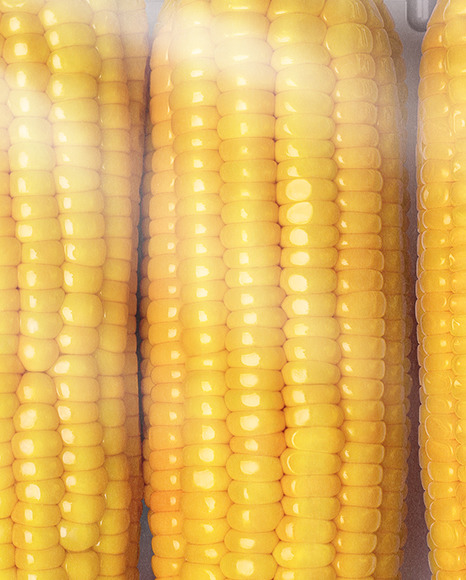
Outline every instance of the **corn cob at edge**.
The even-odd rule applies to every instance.
[[[418,255],[417,310],[419,347],[418,355],[421,368],[420,457],[430,552],[430,565],[433,578],[440,580],[465,578],[465,558],[463,510],[463,495],[465,487],[464,454],[465,449],[463,404],[464,370],[464,318],[465,270],[462,262],[464,250],[465,158],[463,142],[466,95],[464,75],[464,61],[466,50],[464,2],[448,1],[437,3],[430,19],[424,39],[420,70],[418,148]]]
[[[130,511],[130,498],[123,374],[127,358],[129,275],[132,259],[133,222],[129,216],[125,232],[115,220],[121,208],[131,217],[130,186],[130,120],[127,77],[116,2],[112,0],[30,0],[25,2],[0,1],[1,73],[2,237],[1,307],[2,311],[1,352],[1,372],[7,374],[1,385],[1,424],[0,577],[6,580],[88,580],[135,577],[127,572]],[[126,122],[126,134],[112,132],[111,124]],[[135,370],[135,324],[132,325],[133,374]],[[127,184],[115,179],[115,167],[124,172]],[[121,536],[114,529],[115,520],[125,522]],[[122,163],[119,154],[124,149],[129,160]],[[122,104],[115,117],[114,103]]]

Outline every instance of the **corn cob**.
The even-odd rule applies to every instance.
[[[172,124],[177,223],[174,244],[180,262],[172,268],[181,297],[180,330],[187,374],[181,385],[184,398],[184,418],[174,401],[169,401],[173,420],[182,423],[181,492],[172,505],[181,505],[180,561],[170,575],[182,578],[277,578],[283,580],[398,577],[405,467],[402,444],[406,438],[404,377],[408,348],[402,330],[402,217],[401,150],[396,140],[398,95],[389,40],[376,6],[369,2],[215,1],[165,4],[172,11],[173,31],[167,54],[173,88],[163,80],[164,92],[151,100]],[[202,418],[211,441],[201,456],[191,439],[195,422]],[[208,551],[206,533],[192,534],[201,521],[214,537]],[[206,359],[217,372],[202,371],[204,393],[197,378]],[[173,554],[162,542],[153,546],[159,556]],[[192,473],[200,486],[212,486],[193,496]],[[384,460],[384,440],[388,425],[390,450]],[[154,44],[153,65],[161,55],[161,46]],[[154,87],[160,69],[153,67]],[[386,296],[396,305],[387,309]],[[153,163],[153,183],[159,173]],[[382,512],[388,521],[380,527]],[[386,425],[384,401],[389,411]],[[383,480],[383,460],[388,474]],[[194,300],[203,297],[202,308]]]
[[[420,455],[426,512],[432,577],[444,580],[464,577],[464,526],[462,520],[462,496],[464,483],[462,394],[463,372],[462,326],[464,313],[462,301],[464,270],[462,266],[462,252],[464,187],[462,137],[464,111],[464,5],[460,2],[439,2],[434,9],[423,43],[420,69],[418,155],[418,197],[419,221],[417,303],[421,397]]]
[[[116,20],[116,4],[112,1],[61,0],[17,2],[0,1],[2,93],[2,207],[5,233],[12,238],[2,246],[2,319],[11,314],[8,329],[12,336],[2,331],[2,396],[1,462],[4,474],[1,487],[0,515],[2,544],[0,555],[0,577],[26,580],[119,578],[100,555],[109,544],[114,552],[114,535],[106,538],[102,521],[107,503],[124,503],[128,496],[110,488],[108,480],[128,471],[115,461],[104,466],[105,453],[115,440],[104,439],[106,427],[114,420],[113,411],[99,396],[119,391],[105,379],[117,376],[118,368],[108,369],[110,356],[104,349],[116,339],[98,331],[104,317],[108,324],[110,315],[104,304],[115,299],[118,289],[107,273],[114,271],[111,240],[112,222],[107,216],[103,193],[109,189],[108,168],[113,165],[105,150],[108,141],[100,126],[100,116],[105,122],[105,102],[116,95],[99,81],[109,51],[114,51],[114,39],[97,39],[96,34]],[[123,294],[123,337],[126,345],[128,300]],[[125,196],[125,188],[117,185],[112,192]],[[122,455],[126,462],[126,439],[124,435]],[[123,519],[127,518],[127,506],[123,506]],[[122,77],[125,92],[127,77]],[[129,239],[134,235],[130,224]]]

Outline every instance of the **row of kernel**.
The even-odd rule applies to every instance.
[[[278,163],[277,192],[282,230],[282,273],[281,284],[287,294],[283,306],[288,318],[284,328],[286,339],[284,347],[288,362],[283,368],[287,450],[281,455],[284,475],[282,479],[284,518],[278,529],[280,541],[275,553],[279,567],[277,577],[281,580],[288,578],[330,580],[336,577],[332,565],[335,555],[334,541],[336,534],[335,520],[340,506],[338,495],[341,485],[338,477],[341,461],[338,455],[343,445],[341,427],[343,415],[338,405],[340,398],[338,390],[340,350],[338,343],[339,328],[335,316],[337,279],[334,269],[337,257],[338,231],[335,226],[340,213],[336,204],[337,190],[333,182],[337,171],[333,156],[335,148],[332,142],[335,124],[331,117],[334,105],[331,95],[335,85],[335,76],[329,67],[330,56],[323,44],[328,29],[321,15],[324,3],[318,2],[306,6],[296,3],[273,2],[269,10],[271,21],[269,39],[274,49],[272,64],[277,72],[276,83],[276,141],[275,152]]]
[[[172,89],[171,77],[172,69],[168,57],[172,23],[168,16],[156,32],[151,62],[152,71],[150,90],[153,153],[151,159],[151,168],[153,172],[149,205],[150,229],[151,237],[147,247],[149,288],[148,293],[150,304],[148,311],[149,326],[148,339],[151,345],[150,358],[153,368],[149,407],[150,478],[151,494],[149,499],[151,514],[149,521],[154,536],[152,568],[157,578],[179,577],[184,555],[184,542],[181,524],[181,489],[180,476],[183,460],[182,416],[183,412],[182,382],[184,375],[184,362],[183,351],[180,341],[180,284],[178,280],[178,268],[176,228],[176,198],[174,190],[175,174],[173,168],[174,149],[169,100]]]
[[[391,55],[395,71],[398,97],[398,105],[401,119],[398,137],[399,141],[399,156],[406,160],[407,136],[407,104],[408,94],[406,66],[403,55],[403,47],[392,17],[387,7],[382,0],[375,0],[376,5],[382,17],[389,40],[391,49]],[[414,284],[411,270],[412,262],[408,240],[409,221],[408,216],[411,204],[409,186],[409,176],[407,167],[405,162],[403,169],[402,184],[402,217],[403,221],[402,238],[402,247],[405,272],[405,281],[403,290],[407,304],[407,322],[406,335],[410,342],[414,327],[413,323],[414,317]],[[408,373],[406,377],[412,382],[412,378]],[[409,392],[404,397],[408,398]]]
[[[274,113],[274,72],[270,65],[272,50],[267,41],[269,22],[262,5],[247,3],[243,12],[230,11],[228,3],[217,3],[211,28],[215,44],[215,59],[219,70],[217,80],[217,109],[221,118],[218,125],[219,151],[222,162],[220,169],[223,184],[221,188],[223,226],[221,236],[225,251],[223,259],[227,269],[225,277],[229,289],[224,296],[229,312],[226,345],[228,352],[227,389],[225,401],[228,412],[227,426],[231,434],[230,447],[232,453],[227,462],[228,472],[232,480],[228,490],[231,503],[227,513],[230,529],[225,537],[226,554],[221,558],[220,567],[225,578],[238,580],[252,576],[267,580],[274,578],[277,566],[273,553],[278,541],[276,530],[283,518],[280,455],[285,447],[281,368],[285,362],[282,348],[284,315],[280,307],[284,292],[279,288],[280,274],[280,232],[275,194],[276,169],[274,143],[275,122]],[[192,91],[198,90],[192,82]]]
[[[393,332],[398,332],[398,340],[403,341],[402,352],[402,388],[398,402],[404,404],[398,408],[404,415],[403,420],[405,427],[396,424],[391,429],[396,438],[399,447],[408,447],[407,453],[409,453],[409,440],[410,422],[408,417],[409,397],[412,385],[412,378],[409,373],[410,367],[410,353],[412,349],[413,317],[413,294],[414,286],[412,282],[411,263],[408,240],[408,213],[410,206],[410,193],[408,187],[408,173],[405,165],[402,171],[402,177],[400,181],[390,181],[389,188],[395,186],[392,190],[385,190],[391,192],[388,198],[384,192],[384,199],[395,199],[399,205],[400,240],[399,245],[401,253],[401,264],[400,271],[387,275],[393,279],[390,284],[393,288],[395,283],[400,285],[401,295],[405,310],[404,319],[392,324]],[[400,111],[401,119],[396,137],[397,141],[394,145],[390,137],[388,142],[394,156],[400,158],[404,158],[406,153],[407,129],[407,98],[406,69],[403,57],[403,48],[392,18],[386,6],[381,0],[377,0],[376,4],[381,14],[389,39],[396,80],[398,97],[398,106]],[[398,490],[398,497],[401,502],[397,509],[402,509],[402,520],[405,516],[406,508],[405,498],[407,493],[406,474],[406,455],[404,461],[403,474],[398,471],[391,472],[396,475],[401,475],[401,479],[396,478],[391,480],[394,489]],[[397,543],[401,563],[403,555],[403,546],[406,540],[407,528],[406,524],[402,521],[399,536],[399,541],[389,536],[392,552],[395,553]]]
[[[430,280],[448,273],[448,256],[451,251],[449,229],[443,233],[443,217],[451,215],[451,184],[435,183],[432,178],[426,181],[425,176],[426,161],[432,167],[432,158],[439,146],[433,142],[439,134],[441,143],[451,141],[444,113],[441,109],[434,110],[433,106],[439,98],[447,99],[447,84],[444,66],[444,52],[442,48],[443,23],[441,17],[442,11],[438,10],[433,13],[430,28],[424,40],[420,71],[422,80],[419,91],[420,98],[419,189],[418,194],[420,243],[419,248],[417,295],[417,315],[418,319],[420,375],[423,388],[421,395],[420,461],[422,469],[422,481],[425,491],[426,519],[429,531],[428,544],[431,549],[430,558],[431,570],[435,576],[438,566],[435,561],[435,552],[438,544],[448,547],[443,538],[446,530],[441,522],[434,522],[430,509],[434,500],[451,497],[449,487],[456,495],[457,479],[456,468],[452,472],[454,485],[439,485],[436,480],[450,471],[450,461],[455,453],[454,422],[452,415],[445,415],[452,397],[452,383],[448,372],[451,365],[452,346],[449,334],[451,326],[451,314],[449,310],[450,289],[445,286],[445,291],[435,292],[435,288],[430,288],[423,282],[429,280],[423,273],[430,269]],[[442,415],[432,416],[431,412],[436,410],[428,402],[445,401]],[[444,432],[434,429],[435,423],[444,424],[448,429]],[[437,260],[433,262],[428,258],[436,256]],[[433,362],[438,364],[428,364],[428,358]],[[437,440],[442,436],[446,441]],[[441,446],[442,451],[436,451]]]
[[[152,235],[174,234],[173,212],[167,215],[158,214],[157,220],[162,220],[151,226],[150,210],[153,193],[174,193],[174,176],[172,168],[173,159],[168,159],[169,164],[167,173],[161,166],[157,173],[153,171],[152,162],[155,149],[153,138],[161,135],[161,141],[154,140],[157,147],[164,148],[172,142],[166,140],[170,133],[171,121],[160,116],[159,130],[155,134],[152,119],[152,112],[155,107],[158,89],[151,84],[158,81],[158,75],[151,73],[150,78],[149,105],[145,121],[143,175],[141,187],[140,224],[142,257],[139,267],[138,305],[140,322],[138,330],[140,343],[139,352],[140,358],[142,407],[144,499],[149,507],[151,492],[150,480],[152,469],[149,464],[151,446],[148,436],[151,395],[155,377],[155,368],[150,359],[151,345],[148,338],[150,325],[147,314],[151,301],[150,294],[149,263],[151,259],[149,253],[150,240]],[[168,49],[170,40],[172,5],[163,3],[154,31],[150,59],[150,67],[151,71],[161,66],[162,78],[166,78],[166,74],[168,62]],[[169,211],[174,212],[174,204]]]
[[[226,289],[223,256],[224,249],[220,236],[223,224],[221,216],[222,202],[218,193],[221,188],[217,101],[218,90],[216,80],[218,75],[211,27],[212,5],[196,1],[179,7],[175,15],[173,35],[169,50],[173,87],[170,99],[175,155],[174,167],[176,175],[175,188],[176,195],[178,276],[181,284],[181,339],[186,358],[186,377],[184,381],[183,464],[181,475],[181,508],[183,516],[182,531],[185,543],[185,561],[180,569],[183,580],[224,579],[219,563],[225,552],[225,537],[230,527],[226,517],[230,503],[227,490],[231,479],[226,468],[230,450],[229,446],[230,434],[226,421],[228,410],[225,405],[227,354],[225,346],[227,311],[224,299]],[[191,90],[195,79],[202,82],[198,91]]]
[[[420,150],[418,203],[421,208],[425,207],[420,216],[419,288],[418,317],[422,342],[420,352],[421,378],[424,394],[421,407],[423,462],[429,476],[423,483],[426,487],[425,499],[429,532],[430,560],[432,572],[436,577],[453,578],[461,569],[465,551],[464,542],[458,540],[457,531],[465,532],[461,518],[461,489],[465,481],[462,464],[461,393],[462,386],[461,343],[461,319],[463,312],[460,295],[464,292],[463,271],[459,249],[462,236],[461,207],[464,203],[464,188],[461,183],[461,152],[457,148],[456,119],[463,89],[461,79],[456,79],[462,40],[458,33],[454,3],[446,3],[438,6],[432,17],[423,46],[424,53],[421,62],[421,76],[425,82],[420,96],[420,121],[419,144]]]
[[[50,53],[36,6],[33,13],[20,12],[2,7],[3,60],[7,65],[5,74],[10,80],[10,138],[9,159],[13,216],[16,222],[16,236],[21,244],[21,263],[17,269],[21,303],[18,354],[27,372],[23,376],[17,392],[20,405],[15,414],[15,434],[12,441],[15,464],[16,493],[17,501],[12,514],[15,556],[18,578],[48,570],[58,578],[66,577],[62,566],[65,556],[57,528],[60,518],[59,503],[64,495],[64,486],[61,479],[62,469],[58,456],[62,449],[62,439],[57,431],[60,411],[55,408],[56,394],[52,379],[45,372],[57,362],[59,353],[55,339],[64,330],[60,311],[63,297],[61,265],[64,259],[58,208],[52,174],[56,160],[52,145],[52,129],[47,117],[51,107],[50,98],[44,94],[50,74],[46,64]]]
[[[1,158],[0,191],[0,241],[2,249],[0,260],[0,309],[2,313],[0,323],[0,477],[0,554],[0,575],[8,580],[16,579],[16,573],[14,533],[16,527],[21,534],[23,527],[21,523],[14,524],[12,517],[17,502],[16,477],[14,466],[15,458],[12,440],[16,430],[14,418],[19,406],[23,403],[28,403],[20,396],[20,382],[24,368],[18,356],[18,347],[21,317],[20,308],[20,294],[18,288],[18,267],[22,261],[22,245],[15,235],[16,226],[14,201],[10,195],[9,170],[10,164],[8,152],[11,143],[8,129],[11,122],[11,115],[7,103],[11,86],[6,77],[7,63],[1,58],[1,109],[2,117],[0,154]],[[5,32],[0,28],[0,34],[4,43]],[[25,548],[24,541],[18,547]],[[24,532],[32,531],[29,526]]]
[[[466,201],[466,187],[464,127],[466,97],[463,67],[466,50],[466,44],[463,32],[466,21],[463,5],[456,0],[451,0],[445,7],[443,16],[445,23],[443,45],[446,50],[445,57],[445,72],[448,79],[449,110],[448,120],[451,133],[455,143],[450,150],[449,177],[452,181],[451,190],[451,252],[449,256],[452,295],[450,299],[449,307],[452,315],[451,330],[453,384],[455,388],[452,392],[456,424],[455,436],[457,445],[455,454],[458,472],[459,485],[454,500],[450,496],[445,502],[433,501],[431,511],[438,521],[445,520],[456,523],[458,513],[460,513],[461,529],[463,534],[465,529],[462,495],[466,483],[465,464],[466,439],[464,435],[464,387],[466,383],[465,360],[464,316],[465,310],[462,302],[466,289],[466,268],[463,255],[466,223],[464,212]],[[435,558],[440,568],[446,570],[451,578],[464,569],[463,564],[466,553],[466,548],[463,541],[455,550],[436,550]]]
[[[450,242],[449,235],[444,236],[443,232],[427,232],[423,224],[424,216],[428,210],[433,216],[450,203],[450,186],[440,185],[427,186],[421,182],[421,177],[425,132],[431,137],[441,119],[432,119],[431,126],[423,111],[423,101],[431,97],[438,98],[438,93],[446,93],[446,82],[442,56],[440,70],[436,70],[444,25],[441,19],[440,5],[433,13],[423,42],[420,68],[419,101],[419,129],[417,157],[417,175],[418,187],[417,198],[419,239],[418,244],[418,276],[422,275],[424,253],[427,249],[431,253],[445,256],[444,268],[446,269]],[[419,432],[421,479],[424,490],[425,515],[428,528],[427,542],[430,549],[429,562],[432,573],[436,575],[436,567],[433,556],[434,545],[432,541],[431,527],[432,521],[429,511],[431,501],[428,491],[435,494],[435,488],[448,495],[450,486],[432,486],[433,480],[429,474],[429,463],[436,457],[431,453],[428,457],[427,450],[426,412],[425,403],[428,395],[449,395],[451,388],[450,379],[441,372],[427,375],[424,369],[428,346],[426,331],[441,335],[433,339],[438,346],[434,346],[430,337],[430,344],[442,352],[446,346],[451,349],[449,337],[446,333],[450,327],[450,314],[446,312],[448,308],[448,295],[426,295],[418,280],[416,286],[416,308],[418,348],[418,359],[420,366],[421,400]],[[435,477],[440,473],[437,465],[431,475]],[[450,488],[456,492],[456,483]]]
[[[92,26],[95,32],[95,46],[101,59],[97,98],[99,104],[101,135],[101,186],[104,202],[103,212],[105,223],[104,239],[106,248],[101,295],[103,311],[103,318],[98,328],[99,344],[96,353],[100,386],[100,397],[98,402],[99,420],[103,430],[102,443],[108,480],[104,493],[105,510],[100,519],[100,538],[94,548],[100,559],[100,578],[126,578],[126,552],[129,541],[129,516],[128,511],[131,494],[126,453],[126,411],[124,403],[124,384],[122,375],[126,360],[126,354],[130,267],[132,255],[132,227],[130,193],[130,141],[129,102],[116,2],[112,0],[103,3],[98,0],[89,0],[93,11]]]
[[[86,2],[61,3],[51,0],[45,4],[40,16],[51,53],[48,63],[51,75],[47,91],[52,101],[51,119],[57,162],[53,175],[60,210],[61,236],[66,258],[62,267],[64,297],[61,312],[65,325],[57,340],[61,356],[52,369],[58,397],[57,406],[63,443],[62,461],[64,472],[65,495],[60,503],[61,519],[59,526],[61,544],[67,552],[65,563],[68,578],[79,578],[83,573],[90,579],[98,578],[99,558],[92,550],[100,536],[99,523],[105,508],[103,493],[107,479],[102,446],[102,428],[99,422],[97,401],[99,396],[98,368],[95,356],[99,340],[97,328],[102,318],[102,307],[99,293],[101,289],[105,256],[103,198],[100,189],[100,148],[99,107],[97,101],[97,79],[100,72],[101,59],[95,47],[95,34],[91,26],[92,10]]]
[[[24,402],[18,395],[21,376],[24,369],[18,357],[18,337],[20,330],[20,295],[18,289],[17,267],[21,262],[22,247],[15,235],[15,223],[9,183],[9,164],[8,151],[10,144],[7,126],[1,126],[0,130],[1,136],[0,152],[1,160],[0,187],[0,243],[2,250],[0,257],[0,310],[2,314],[0,322],[0,496],[0,554],[0,575],[8,579],[16,579],[15,556],[15,546],[13,542],[13,526],[11,517],[17,498],[15,487],[14,460],[12,438],[15,432],[14,417],[19,405]],[[9,115],[4,115],[8,110],[6,105],[9,89],[5,76],[5,64],[2,58],[1,75],[2,97],[0,106],[2,110],[2,118],[8,119]]]
[[[139,362],[139,371],[141,376],[139,388],[140,392],[142,412],[141,424],[142,434],[142,472],[144,485],[143,498],[147,506],[150,504],[149,498],[151,493],[149,485],[150,475],[149,459],[150,451],[150,446],[148,438],[150,399],[150,394],[153,384],[151,376],[153,366],[150,361],[150,344],[148,339],[149,323],[147,317],[147,311],[150,303],[148,295],[150,282],[148,276],[148,264],[150,259],[148,253],[148,247],[150,240],[149,230],[150,226],[149,208],[151,197],[151,185],[154,174],[151,169],[152,156],[154,151],[151,134],[152,126],[149,113],[147,112],[145,126],[143,168],[143,176],[141,186],[140,219],[139,226],[140,235],[139,244],[141,251],[141,258],[138,264],[138,281],[137,304],[139,320],[137,332],[139,344],[138,348]]]
[[[332,58],[331,66],[338,80],[334,90],[336,131],[334,137],[336,149],[334,157],[338,167],[336,182],[338,189],[337,203],[340,209],[337,272],[338,276],[336,313],[340,327],[339,343],[342,357],[340,361],[341,378],[339,383],[346,441],[341,453],[342,465],[339,474],[343,486],[339,495],[341,506],[336,522],[338,530],[335,542],[337,553],[334,563],[337,577],[372,578],[376,568],[376,533],[380,525],[380,511],[384,428],[383,422],[384,408],[382,401],[385,345],[383,338],[385,302],[382,290],[383,285],[380,229],[381,191],[383,180],[379,171],[380,153],[378,149],[377,112],[375,105],[377,99],[376,66],[373,56],[377,31],[383,25],[369,4],[346,3],[344,12],[332,10],[331,3],[324,10],[328,27],[326,45]]]
[[[139,398],[137,344],[136,334],[138,250],[138,227],[140,211],[139,206],[139,191],[142,173],[142,157],[144,142],[144,129],[146,102],[146,68],[149,49],[148,42],[148,27],[144,1],[135,4],[126,0],[117,0],[117,7],[126,68],[131,126],[130,136],[131,152],[131,196],[133,230],[129,305],[127,333],[126,362],[123,374],[125,389],[125,397],[127,437],[127,452],[132,498],[130,508],[130,517],[129,540],[127,552],[127,580],[138,579],[137,565],[139,557],[140,520],[142,512],[142,503],[143,483],[141,467],[141,449],[139,419]]]
[[[403,180],[404,169],[402,163],[401,120],[397,81],[389,36],[384,27],[374,31],[374,50],[372,54],[376,63],[376,79],[378,86],[378,111],[377,128],[379,132],[379,149],[381,153],[380,169],[384,182],[382,190],[382,225],[381,234],[384,259],[384,279],[383,290],[387,301],[384,338],[386,344],[383,404],[385,408],[384,421],[386,426],[385,453],[382,465],[383,469],[381,515],[381,524],[377,533],[377,565],[374,577],[379,578],[400,578],[401,549],[406,537],[403,525],[407,469],[408,444],[406,396],[406,390],[409,385],[405,375],[409,369],[407,331],[411,330],[407,323],[406,298],[404,253]]]

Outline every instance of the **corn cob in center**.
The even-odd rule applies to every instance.
[[[164,39],[154,41],[152,83],[153,148],[152,207],[155,217],[161,184],[173,184],[175,206],[170,208],[172,267],[171,283],[179,299],[171,305],[181,349],[166,348],[180,363],[175,398],[151,396],[148,424],[167,427],[164,439],[179,472],[156,464],[161,443],[150,436],[151,484],[173,475],[173,484],[162,505],[159,490],[151,488],[151,509],[174,513],[173,526],[156,526],[154,572],[167,578],[283,580],[397,578],[399,573],[406,454],[401,450],[406,438],[405,410],[406,328],[401,323],[403,312],[401,209],[402,195],[397,88],[389,38],[376,6],[368,1],[197,0],[192,2],[166,2],[160,24]],[[148,302],[147,313],[154,340],[157,335],[157,301]],[[152,375],[157,376],[157,359],[174,370],[173,360],[152,357]],[[151,259],[169,252],[154,243]],[[151,355],[159,348],[148,333]],[[150,521],[155,523],[163,514],[153,513]]]

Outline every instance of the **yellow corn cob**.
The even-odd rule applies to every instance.
[[[464,283],[463,253],[464,161],[463,145],[465,93],[464,66],[465,43],[464,28],[466,22],[464,2],[449,1],[437,3],[428,25],[423,43],[420,69],[418,153],[418,198],[419,220],[417,304],[419,350],[418,355],[421,367],[420,456],[430,551],[430,564],[433,578],[445,580],[464,577],[464,559],[466,553],[463,540],[464,526],[462,515],[464,479],[464,446],[462,405],[463,365]]]
[[[135,577],[133,572],[126,573],[130,492],[128,478],[123,371],[136,372],[134,337],[130,357],[125,353],[128,328],[128,282],[132,255],[133,223],[127,223],[129,253],[124,248],[125,242],[117,209],[127,206],[130,216],[130,104],[115,0],[31,0],[27,2],[1,1],[0,5],[1,67],[1,102],[0,150],[3,157],[1,184],[2,238],[0,296],[2,316],[0,347],[2,382],[0,389],[0,437],[2,478],[0,482],[0,578],[7,580],[87,580]],[[111,123],[126,122],[126,135],[112,133]],[[129,272],[123,288],[115,277],[122,270]],[[123,95],[122,108],[113,119],[114,103]],[[124,172],[125,184],[114,175],[116,166]],[[116,532],[118,518],[126,526],[121,535]],[[126,164],[119,159],[121,150],[126,151]],[[141,156],[135,146],[135,168]],[[111,326],[118,319],[122,331]]]
[[[184,405],[168,398],[166,412],[182,430],[171,440],[184,450],[179,456],[181,495],[168,495],[184,520],[173,519],[179,538],[178,562],[165,577],[295,580],[398,577],[403,539],[403,498],[405,491],[407,425],[405,415],[409,344],[406,338],[403,227],[403,177],[399,96],[389,37],[377,8],[371,1],[232,1],[166,2],[174,23],[153,46],[152,84],[155,88],[165,69],[159,92],[152,92],[154,136],[165,120],[174,137],[173,150],[155,139],[152,159],[174,166],[177,206],[174,242],[179,262],[172,261],[173,284],[180,293],[179,326],[187,378],[180,383]],[[174,558],[173,542],[154,542],[155,562]],[[147,288],[144,308],[148,315],[157,308]],[[153,201],[161,165],[152,163]],[[146,447],[147,461],[158,451],[152,437]],[[193,430],[202,419],[204,439]]]

